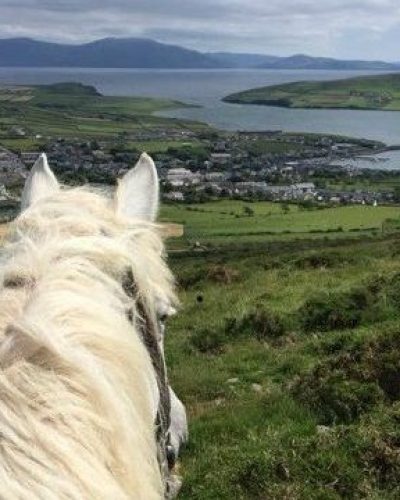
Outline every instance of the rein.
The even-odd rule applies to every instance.
[[[135,300],[139,318],[137,325],[139,329],[141,338],[149,354],[155,372],[159,394],[159,401],[155,423],[156,427],[155,437],[157,446],[157,457],[161,473],[165,486],[165,499],[169,499],[174,497],[174,482],[171,472],[175,464],[175,453],[170,443],[170,434],[169,436],[171,403],[170,398],[169,386],[164,357],[158,342],[159,331],[159,327],[156,320],[151,315],[147,306],[140,296],[131,268],[126,273],[123,279],[122,285],[127,296]],[[134,324],[134,316],[133,311],[131,308],[127,313],[129,321]]]

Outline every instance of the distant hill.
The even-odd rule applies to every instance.
[[[209,57],[216,61],[221,67],[228,68],[260,68],[264,66],[272,65],[283,59],[277,56],[257,54],[245,53],[214,52],[205,54]]]
[[[148,39],[136,38],[107,38],[80,45],[71,45],[38,41],[27,38],[13,38],[11,39],[0,39],[0,66],[23,67],[75,67],[114,68],[168,68],[172,69],[187,68],[211,69],[216,68],[304,69],[311,69],[384,70],[389,71],[400,69],[400,64],[394,64],[378,61],[349,61],[303,55],[296,55],[288,57],[280,57],[271,55],[221,52],[213,52],[203,53],[174,45],[169,45]]]
[[[267,69],[288,69],[341,70],[389,70],[400,69],[400,65],[379,61],[347,60],[340,60],[332,58],[320,57],[313,57],[302,54],[299,54],[288,57],[279,58],[277,61],[266,62],[260,66]]]
[[[320,57],[314,57],[302,54],[299,54],[287,57],[281,57],[269,55],[221,52],[207,53],[207,56],[211,57],[221,65],[221,67],[232,68],[284,69],[327,70],[374,70],[391,71],[400,70],[400,64],[380,61],[348,60],[341,60],[332,58]]]
[[[0,66],[25,67],[71,67],[146,68],[214,68],[219,66],[218,62],[199,52],[172,45],[167,45],[151,40],[135,38],[118,39],[114,38],[108,38],[81,45],[68,45],[36,41],[31,39],[24,38],[0,39]]]
[[[301,81],[252,89],[226,96],[223,101],[231,103],[246,104],[253,104],[295,108],[332,109],[361,109],[396,111],[400,111],[400,72],[391,74],[382,74],[327,81]]]

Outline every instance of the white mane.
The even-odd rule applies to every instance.
[[[27,208],[12,225],[2,259],[2,285],[0,298],[0,498],[83,499],[93,498],[114,500],[131,499],[149,500],[163,498],[163,488],[156,456],[154,433],[154,411],[157,397],[154,371],[149,356],[127,314],[131,302],[121,287],[126,270],[131,269],[139,292],[154,314],[157,302],[174,303],[172,277],[162,258],[163,246],[157,227],[142,218],[136,220],[125,218],[109,201],[86,189],[56,190],[52,195],[31,196]]]

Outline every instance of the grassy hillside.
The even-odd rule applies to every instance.
[[[187,106],[182,103],[166,99],[159,99],[132,97],[114,97],[102,96],[92,87],[79,84],[68,83],[31,87],[0,87],[0,143],[18,149],[30,149],[52,138],[59,137],[85,139],[96,139],[113,140],[122,134],[127,141],[131,133],[164,129],[181,131],[202,128],[206,125],[152,116],[155,111],[176,107]]]
[[[396,499],[400,497],[400,381],[400,315],[398,290],[400,286],[400,239],[390,239],[386,241],[362,242],[313,250],[290,250],[252,255],[246,250],[234,256],[222,253],[204,258],[177,254],[171,255],[170,260],[181,286],[182,312],[169,324],[167,344],[168,364],[173,385],[187,405],[190,421],[190,442],[183,455],[181,472],[185,476],[181,498],[190,500],[239,499],[338,499],[345,498]]]
[[[236,237],[236,245],[219,235],[219,245],[210,252],[170,252],[169,261],[178,281],[182,310],[168,325],[167,348],[168,364],[173,385],[187,406],[190,420],[190,442],[183,454],[181,468],[185,480],[181,498],[190,500],[239,499],[333,499],[350,498],[397,499],[400,495],[400,292],[400,237],[398,233],[373,238],[364,236],[342,239],[273,241],[261,234],[251,247],[243,230]],[[255,204],[253,208],[260,214],[267,209],[278,226],[305,228],[319,224],[324,227],[331,225],[353,228],[377,224],[386,216],[399,216],[398,209],[359,207],[311,212],[279,213],[280,205]],[[215,231],[230,230],[237,220],[220,213],[225,210],[242,211],[239,203],[228,206],[224,203],[204,204],[205,212],[195,212],[170,206],[163,210],[163,219],[178,220],[177,214],[185,214],[187,233],[196,237],[201,233],[204,241],[215,241]],[[252,223],[250,218],[239,220],[242,227]]]
[[[400,73],[394,74],[376,75],[321,82],[317,81],[293,82],[293,83],[257,88],[229,95],[222,100],[226,102],[245,104],[256,104],[277,106],[293,108],[327,108],[362,109],[400,111]]]

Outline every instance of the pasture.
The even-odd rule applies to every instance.
[[[155,117],[154,112],[171,108],[186,107],[186,104],[174,100],[133,97],[111,97],[100,95],[94,87],[71,83],[42,86],[22,87],[0,87],[0,143],[15,150],[40,148],[44,142],[59,137],[87,140],[95,139],[115,142],[120,137],[124,137],[124,141],[129,141],[129,133],[157,130],[157,137],[163,137],[159,130],[168,127],[168,130],[175,129],[178,135],[183,131],[203,129],[208,126],[193,122]],[[130,145],[150,151],[167,149],[167,139],[155,139],[150,141],[131,143]],[[22,129],[25,135],[15,134],[15,127]],[[172,141],[171,146],[183,143],[185,139]]]
[[[185,226],[184,239],[172,243],[182,246],[192,246],[196,241],[208,246],[232,245],[249,242],[253,243],[278,240],[292,240],[296,238],[341,237],[353,237],[358,234],[372,235],[384,232],[390,232],[400,218],[400,208],[396,206],[368,206],[364,205],[306,209],[296,205],[265,202],[255,202],[251,203],[240,201],[227,200],[194,205],[176,204],[164,205],[161,212],[161,220],[176,222]]]
[[[187,406],[190,420],[190,442],[183,454],[181,466],[184,484],[180,498],[189,500],[242,499],[288,499],[293,500],[358,498],[397,499],[400,495],[400,435],[398,423],[400,418],[400,238],[394,227],[386,232],[384,220],[399,217],[399,208],[358,206],[309,211],[290,206],[285,214],[279,204],[223,201],[196,206],[168,205],[162,208],[162,219],[186,224],[184,240],[169,239],[169,262],[177,278],[182,305],[180,313],[167,324],[167,357],[172,383]],[[207,244],[211,251],[172,251],[177,247],[188,249],[195,239]],[[307,231],[336,229],[340,225],[344,231],[326,233],[329,238]],[[243,205],[254,209],[254,216],[243,217]]]
[[[269,251],[230,253],[223,250],[205,256],[171,253],[170,262],[178,280],[182,310],[168,325],[167,348],[168,362],[172,383],[187,406],[190,420],[190,442],[183,455],[181,469],[185,481],[181,499],[331,499],[352,498],[399,499],[400,451],[400,435],[398,423],[400,418],[400,310],[399,306],[400,242],[397,236],[383,240],[351,242],[324,241],[317,250],[311,241],[301,250],[278,243]]]

